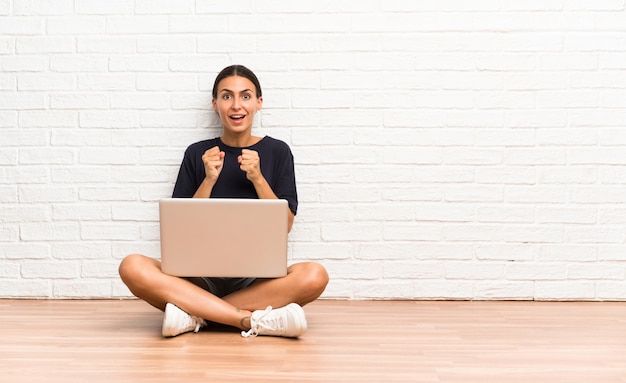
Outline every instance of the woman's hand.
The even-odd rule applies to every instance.
[[[204,164],[205,172],[205,178],[209,183],[213,185],[217,180],[222,170],[223,166],[225,153],[220,150],[218,146],[214,146],[203,153],[202,159]]]
[[[257,151],[246,149],[242,149],[242,154],[238,158],[238,162],[240,165],[240,169],[245,172],[248,180],[254,183],[258,181],[263,177],[260,168],[260,159]]]
[[[206,150],[202,156],[202,160],[204,164],[205,172],[205,178],[198,189],[196,191],[193,197],[196,198],[209,198],[213,187],[217,181],[223,167],[225,153],[220,150],[218,146]]]

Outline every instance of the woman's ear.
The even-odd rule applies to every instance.
[[[257,111],[262,109],[263,98],[262,97],[258,97],[257,102]]]
[[[214,98],[212,98],[212,107],[214,111],[217,111],[216,99]]]

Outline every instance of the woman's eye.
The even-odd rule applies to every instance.
[[[225,100],[227,100],[231,98],[231,96],[229,94],[225,94],[221,97]]]
[[[248,100],[252,97],[248,94],[244,94],[246,95],[243,95],[243,99],[246,100]]]

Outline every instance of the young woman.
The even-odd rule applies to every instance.
[[[122,261],[119,268],[121,278],[133,294],[165,312],[162,331],[163,336],[169,337],[192,331],[196,332],[209,321],[240,328],[243,336],[268,335],[298,337],[306,330],[307,324],[302,306],[315,300],[322,294],[328,282],[328,275],[324,267],[317,263],[307,262],[290,265],[287,276],[275,279],[196,278],[181,278],[163,274],[158,260],[139,254],[130,254]],[[292,227],[298,204],[296,190],[293,157],[287,144],[268,136],[260,137],[251,135],[254,114],[261,109],[263,100],[260,83],[253,72],[241,65],[233,65],[222,70],[215,79],[212,94],[212,106],[220,118],[223,130],[220,137],[191,144],[185,152],[172,197],[287,199],[289,207],[288,231]]]

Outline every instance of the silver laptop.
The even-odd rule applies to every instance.
[[[249,277],[270,278],[281,277],[287,275],[287,265],[288,205],[286,200],[244,199],[171,198],[160,200],[159,204],[160,222],[160,236],[162,269],[166,274],[188,277]]]

